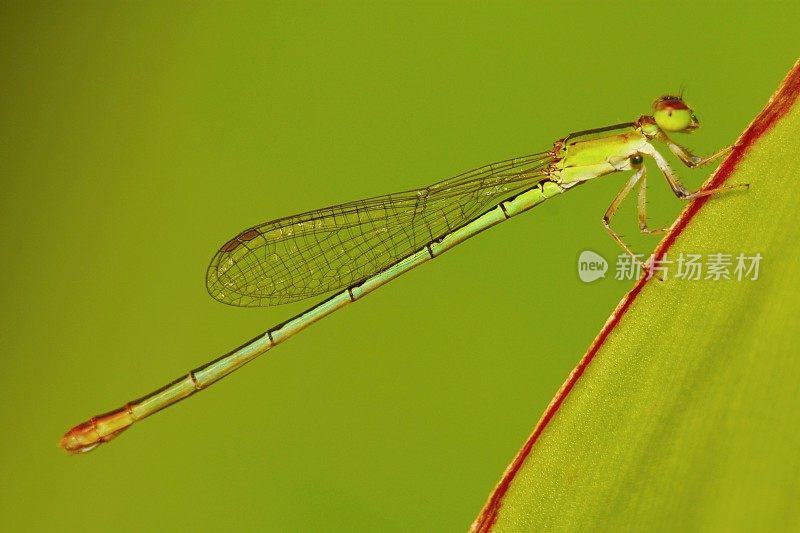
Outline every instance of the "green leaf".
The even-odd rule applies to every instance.
[[[476,530],[518,531],[541,530],[786,530],[800,525],[800,280],[800,186],[800,60],[766,107],[737,141],[735,149],[704,187],[711,188],[724,184],[749,183],[751,189],[701,199],[689,204],[656,251],[656,258],[674,260],[681,254],[731,254],[731,280],[675,280],[676,264],[671,264],[666,280],[641,280],[621,302],[509,468],[472,528]],[[757,279],[737,279],[734,268],[737,254],[762,255]],[[552,334],[569,334],[569,318],[551,321]]]

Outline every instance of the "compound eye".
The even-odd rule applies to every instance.
[[[691,111],[687,109],[672,109],[669,108],[654,112],[654,118],[659,127],[663,130],[671,132],[682,132],[690,129],[693,122],[693,117]]]
[[[630,157],[630,161],[633,166],[638,166],[642,164],[643,162],[643,157],[641,154],[637,154]]]
[[[659,99],[653,104],[654,112],[653,117],[660,128],[665,131],[670,132],[688,132],[697,128],[699,124],[692,110],[678,97],[667,96]]]

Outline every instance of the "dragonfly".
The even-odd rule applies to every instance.
[[[731,150],[728,146],[703,159],[672,140],[668,134],[689,133],[701,126],[692,108],[679,96],[662,96],[654,101],[651,113],[631,122],[573,133],[556,141],[550,150],[490,164],[423,188],[351,202],[274,220],[246,229],[220,247],[207,268],[207,289],[211,296],[227,305],[253,307],[278,305],[336,292],[302,313],[279,324],[231,352],[193,370],[157,390],[115,410],[94,417],[68,430],[59,443],[69,453],[85,453],[116,437],[133,424],[204,389],[328,315],[356,301],[404,273],[439,256],[469,238],[592,179],[619,172],[632,171],[631,176],[601,217],[604,228],[626,253],[638,258],[609,223],[621,203],[638,184],[638,223],[642,233],[660,233],[668,228],[649,228],[646,210],[647,181],[645,157],[652,159],[678,199],[690,200],[746,185],[730,185],[692,192],[686,189],[654,143],[665,145],[687,168],[699,167],[723,156]]]

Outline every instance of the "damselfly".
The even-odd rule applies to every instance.
[[[160,389],[111,412],[96,416],[66,432],[59,445],[72,453],[87,452],[117,436],[130,425],[205,388],[329,314],[357,300],[405,272],[436,257],[478,233],[591,179],[621,171],[634,171],[631,177],[613,200],[602,218],[606,230],[627,253],[634,255],[609,223],[623,199],[638,185],[638,213],[640,230],[648,234],[665,230],[648,228],[646,212],[646,171],[643,157],[652,157],[677,198],[689,200],[736,186],[691,192],[686,189],[653,144],[656,140],[667,146],[687,167],[698,167],[728,153],[728,147],[702,159],[669,138],[667,133],[688,133],[700,127],[694,112],[680,97],[664,96],[654,102],[652,115],[641,116],[637,121],[574,133],[555,142],[551,150],[491,164],[423,188],[330,207],[268,222],[246,230],[224,244],[214,256],[207,271],[207,288],[213,298],[234,306],[268,306],[296,301],[335,291],[339,292],[297,316],[282,323],[235,350],[192,371]]]

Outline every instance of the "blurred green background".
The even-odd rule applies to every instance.
[[[702,154],[731,142],[761,108],[797,57],[798,7],[780,3],[698,5],[672,2],[621,5],[504,3],[496,5],[331,3],[4,3],[0,7],[0,208],[2,255],[0,394],[2,439],[1,530],[463,530],[472,522],[502,472],[630,283],[606,279],[587,285],[577,279],[576,259],[587,248],[612,259],[619,251],[600,225],[600,216],[626,177],[613,176],[574,191],[491,231],[327,319],[213,388],[144,422],[87,456],[69,457],[55,446],[62,433],[74,424],[150,391],[306,308],[306,303],[266,309],[234,309],[211,300],[204,288],[205,266],[216,248],[242,229],[266,220],[344,201],[421,186],[492,161],[548,149],[554,140],[572,131],[636,119],[661,94],[685,90],[704,127],[685,142]],[[660,180],[652,178],[650,210],[655,222],[670,223],[681,207]],[[656,241],[637,236],[632,204],[619,214],[618,227],[640,251],[650,251]],[[709,172],[679,169],[686,183],[695,189]]]

